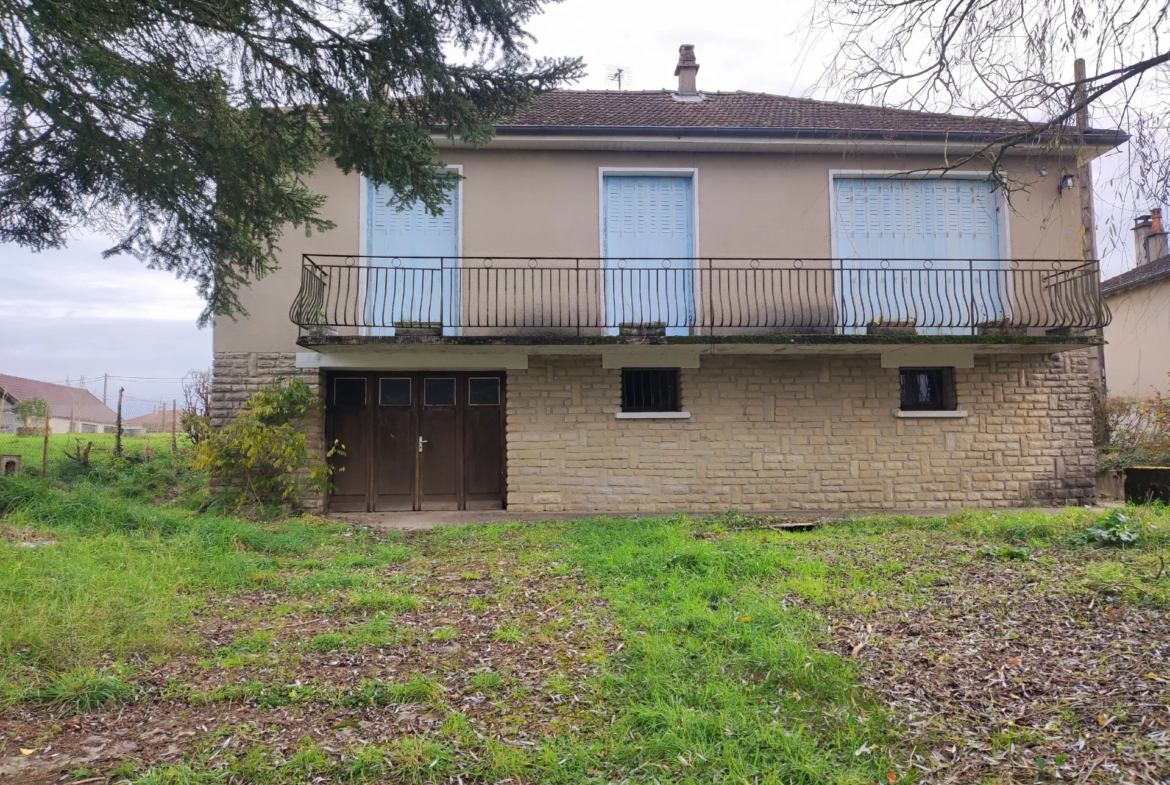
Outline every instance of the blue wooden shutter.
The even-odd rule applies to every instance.
[[[957,325],[999,318],[1003,312],[997,194],[994,184],[983,180],[953,178],[927,179],[835,178],[834,251],[842,263],[838,281],[842,324],[858,326],[880,319],[887,321],[916,320],[918,324]],[[919,332],[968,332],[967,328],[939,327]]]
[[[606,260],[606,318],[609,325],[665,323],[670,334],[685,334],[694,323],[693,284],[694,216],[692,182],[690,177],[664,176],[606,176],[603,181],[603,255]]]
[[[387,187],[367,183],[367,253],[371,255],[365,295],[367,319],[378,327],[371,328],[371,334],[392,335],[395,322],[433,323],[443,321],[446,333],[454,322],[451,311],[458,303],[455,269],[458,265],[459,192],[457,187],[449,191],[447,204],[441,215],[432,213],[420,201],[401,207],[393,203],[393,192]]]

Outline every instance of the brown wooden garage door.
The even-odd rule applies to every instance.
[[[331,443],[336,439],[343,447],[345,455],[335,455],[330,510],[338,511],[501,509],[506,503],[504,394],[505,379],[503,373],[479,372],[334,372],[327,377],[326,434]]]

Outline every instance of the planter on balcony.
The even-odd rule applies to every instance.
[[[438,322],[425,322],[406,320],[394,321],[395,335],[399,337],[438,337],[442,335],[442,325]]]
[[[314,325],[307,328],[306,332],[309,337],[315,339],[320,339],[338,336],[338,332],[336,328],[331,326]]]
[[[915,318],[907,320],[893,321],[881,321],[871,322],[867,324],[867,334],[872,335],[917,335],[917,327]]]
[[[651,322],[647,323],[622,323],[619,327],[619,335],[625,337],[661,338],[665,338],[666,332],[666,327],[664,322]]]
[[[1027,328],[1019,326],[1012,325],[1005,319],[999,319],[982,322],[976,324],[977,334],[981,335],[1000,336],[1019,336],[1027,334]]]

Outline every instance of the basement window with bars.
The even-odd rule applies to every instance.
[[[909,412],[944,411],[956,411],[957,405],[953,368],[900,368],[901,410]]]
[[[681,412],[681,403],[679,369],[675,368],[633,369],[622,369],[622,413],[668,413]]]

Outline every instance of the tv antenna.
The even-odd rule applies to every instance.
[[[610,84],[616,85],[617,90],[630,89],[633,82],[632,73],[628,67],[616,65],[606,65],[606,81]]]

